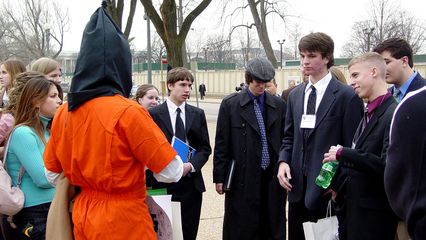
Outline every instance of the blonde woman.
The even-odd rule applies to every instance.
[[[60,64],[55,60],[50,58],[44,57],[38,59],[32,64],[31,69],[32,71],[36,71],[41,73],[44,74],[47,79],[53,81],[58,84],[60,84],[62,80],[62,72]]]

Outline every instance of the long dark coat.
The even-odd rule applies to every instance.
[[[226,193],[225,200],[225,212],[223,232],[223,239],[259,239],[258,230],[260,215],[260,194],[261,170],[260,166],[261,156],[261,137],[254,110],[253,102],[245,89],[238,93],[234,93],[224,99],[221,104],[218,117],[215,143],[213,179],[215,183],[223,183],[227,172],[227,168],[232,159],[236,159],[236,168],[233,182],[230,192]],[[270,158],[273,170],[272,177],[268,187],[270,223],[273,239],[285,239],[285,211],[286,193],[277,180],[277,162],[281,141],[283,137],[284,123],[286,109],[284,101],[277,97],[266,94],[264,105],[264,118]]]

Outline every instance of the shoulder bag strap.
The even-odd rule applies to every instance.
[[[12,138],[12,134],[13,134],[16,128],[22,126],[22,124],[19,124],[15,126],[10,133],[6,143],[4,146],[4,150],[3,165],[4,169],[6,169],[6,163],[8,150],[11,138]],[[17,185],[19,189],[21,185],[22,178],[25,172],[25,169],[22,165],[21,167],[18,176],[17,181]]]

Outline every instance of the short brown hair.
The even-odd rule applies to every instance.
[[[412,69],[413,67],[413,51],[409,43],[405,40],[401,38],[391,38],[384,41],[378,45],[372,50],[380,54],[384,52],[385,51],[389,51],[390,55],[394,58],[396,59],[400,59],[405,56],[407,56],[409,65]]]
[[[191,72],[187,69],[183,67],[178,67],[171,69],[167,74],[167,85],[170,84],[174,85],[176,82],[181,81],[187,80],[191,82],[192,83],[194,82],[194,78]],[[169,88],[168,91],[170,91]]]
[[[301,51],[307,51],[312,52],[319,51],[324,59],[326,56],[329,60],[329,61],[327,65],[327,69],[334,65],[334,43],[331,37],[324,33],[320,32],[315,32],[317,33],[311,33],[301,38],[301,39],[298,46],[300,52]]]

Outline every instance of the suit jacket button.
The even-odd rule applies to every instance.
[[[242,123],[242,127],[245,127],[245,123]]]
[[[246,148],[244,148],[241,150],[245,153],[246,152]]]

